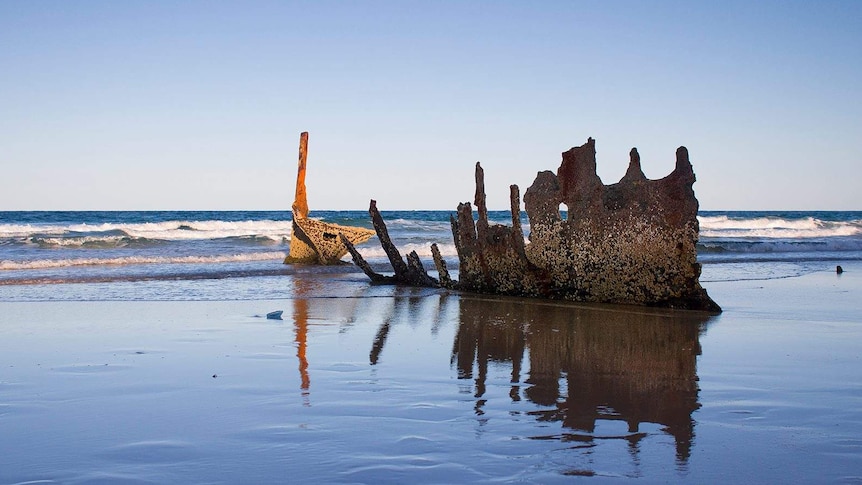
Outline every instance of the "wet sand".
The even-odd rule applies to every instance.
[[[50,483],[568,483],[575,476],[590,476],[611,481],[718,483],[862,482],[862,265],[844,264],[845,273],[824,272],[777,280],[707,283],[708,292],[726,310],[719,316],[615,306],[591,306],[451,294],[428,290],[369,286],[360,275],[290,275],[289,300],[159,302],[0,302],[0,483],[43,481]],[[284,310],[283,321],[263,318],[272,310]]]

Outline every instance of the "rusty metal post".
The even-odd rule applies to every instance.
[[[298,166],[295,194],[295,199],[292,208],[295,217],[307,218],[309,211],[307,200],[306,186],[305,183],[307,154],[308,132],[302,132],[300,138]]]

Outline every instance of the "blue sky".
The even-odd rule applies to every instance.
[[[474,163],[483,163],[490,208],[508,209],[508,185],[516,183],[525,191],[539,170],[556,170],[562,151],[596,138],[599,176],[609,185],[624,175],[630,147],[638,147],[646,176],[657,179],[672,171],[676,147],[687,145],[697,177],[695,191],[704,210],[862,210],[859,186],[862,175],[862,1],[619,1],[454,2],[202,1],[0,1],[0,210],[266,210],[289,209],[293,196],[299,133],[309,131],[309,205],[314,209],[365,209],[373,197],[381,209],[454,209],[459,202],[472,200]]]

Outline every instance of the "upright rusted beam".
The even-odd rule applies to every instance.
[[[391,241],[387,228],[376,206],[376,200],[370,200],[369,213],[375,230],[382,247],[388,258],[393,268],[397,278],[408,274],[408,268],[399,251]]]
[[[308,139],[308,132],[302,132],[300,136],[298,167],[294,202],[292,206],[294,217],[298,216],[302,218],[306,218],[309,212],[305,182],[306,174],[307,149]]]
[[[510,206],[512,221],[512,230],[511,234],[512,240],[512,246],[518,254],[520,258],[526,260],[525,244],[522,227],[520,219],[520,202],[519,187],[514,184],[510,186]]]
[[[483,245],[487,237],[489,225],[488,214],[486,203],[486,198],[484,186],[484,172],[479,162],[477,162],[475,168],[475,178],[476,188],[474,202],[476,206],[478,218],[476,224],[477,236]]]
[[[438,271],[440,285],[445,288],[454,288],[455,285],[449,274],[445,260],[442,257],[437,244],[433,243],[431,246],[433,260]]]

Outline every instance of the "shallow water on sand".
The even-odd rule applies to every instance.
[[[783,279],[709,283],[709,294],[725,308],[721,316],[614,306],[593,306],[451,294],[433,290],[370,286],[356,274],[294,274],[280,277],[291,298],[230,301],[172,301],[0,302],[0,482],[93,483],[561,483],[586,475],[609,481],[720,483],[763,482],[859,482],[862,473],[862,268],[850,265],[842,276],[824,272]],[[283,309],[283,320],[265,319],[265,313]]]

